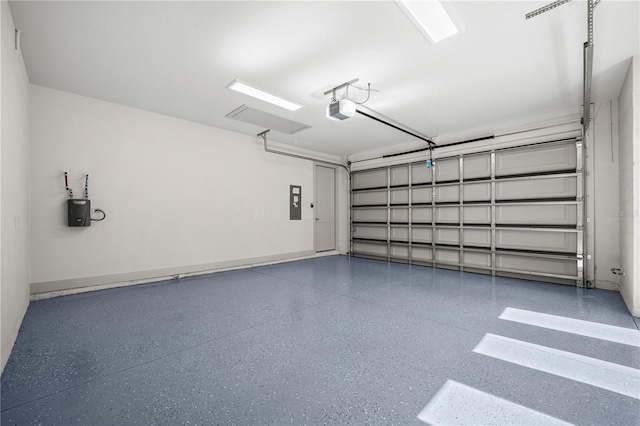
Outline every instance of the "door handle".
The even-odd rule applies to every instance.
[[[319,221],[319,218],[315,218],[316,221]]]

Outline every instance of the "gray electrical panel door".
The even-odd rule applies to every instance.
[[[582,255],[583,230],[582,163],[582,142],[576,138],[473,153],[445,158],[436,158],[432,167],[427,167],[423,161],[353,172],[351,198],[351,254],[363,257],[499,275],[512,276],[573,285],[583,285]]]
[[[290,206],[290,220],[301,220],[302,216],[301,212],[302,194],[302,190],[301,186],[290,185],[290,203],[289,208]]]

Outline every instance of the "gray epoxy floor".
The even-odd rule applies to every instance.
[[[640,400],[596,386],[472,352],[487,332],[640,370],[639,347],[498,319],[506,307],[527,310],[638,330],[617,292],[585,289],[339,256],[320,258],[63,297],[31,303],[2,378],[2,425],[53,424],[88,424],[92,425],[177,424],[422,424],[416,417],[448,379],[569,423],[623,425],[640,424]]]

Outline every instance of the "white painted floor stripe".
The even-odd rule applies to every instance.
[[[448,380],[417,416],[419,420],[431,425],[572,425],[555,418],[506,400],[481,391],[451,380]]]
[[[486,334],[474,349],[474,352],[523,366],[552,374],[598,387],[635,398],[640,400],[640,370],[597,359],[505,337],[491,334]]]
[[[498,318],[502,319],[531,325],[600,339],[633,346],[640,347],[640,331],[633,329],[580,320],[530,311],[512,308],[507,307]]]

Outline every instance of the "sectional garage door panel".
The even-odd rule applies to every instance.
[[[479,201],[491,202],[491,183],[487,182],[482,183],[469,183],[463,185],[463,198],[464,202]]]
[[[412,204],[416,205],[419,204],[427,204],[425,203],[431,204],[433,198],[432,196],[433,190],[431,186],[425,187],[413,188],[411,190]]]
[[[519,277],[557,283],[583,285],[583,248],[582,145],[578,139],[479,152],[444,158],[435,158],[433,167],[427,167],[423,161],[355,172],[352,175],[352,255],[498,275]]]
[[[393,223],[408,223],[409,219],[409,209],[407,208],[391,208],[390,211],[391,216],[390,218],[390,222]]]
[[[458,185],[450,185],[444,186],[436,187],[436,203],[449,202],[458,202],[460,197],[460,191]]]
[[[528,148],[512,149],[496,152],[496,167],[495,176],[502,176],[556,172],[575,170],[577,165],[577,156],[575,143],[564,143],[566,144],[538,145]]]
[[[410,250],[409,246],[394,245],[390,245],[390,253],[391,257],[399,259],[409,259],[409,250]]]
[[[395,205],[404,205],[409,204],[409,189],[397,189],[390,191],[390,204]]]
[[[496,201],[511,200],[536,199],[568,199],[577,197],[577,177],[574,176],[553,178],[549,177],[531,177],[524,179],[509,180],[504,182],[496,181]]]
[[[354,243],[354,250],[359,253],[378,256],[387,256],[388,252],[388,246],[386,245],[367,242],[361,242],[359,241]]]
[[[460,233],[459,229],[455,228],[441,228],[435,230],[435,240],[436,244],[453,245],[459,245],[460,239],[459,241]]]
[[[388,219],[388,208],[362,208],[358,209],[352,209],[352,222],[366,222],[383,223],[387,223]]]
[[[491,231],[484,229],[462,229],[462,237],[463,245],[469,247],[491,247]],[[460,246],[460,240],[461,232],[459,228],[439,228],[435,230],[435,243],[439,245],[449,245]]]
[[[431,248],[419,247],[412,247],[411,254],[411,259],[415,261],[425,262],[429,262],[433,260],[433,251]]]
[[[465,228],[463,231],[463,242],[465,246],[470,247],[491,247],[491,230],[485,229],[476,229]]]
[[[576,253],[577,249],[577,233],[575,232],[552,230],[548,231],[544,231],[501,229],[496,230],[496,248],[514,249],[541,252],[557,252]]]
[[[451,159],[440,160],[436,161],[435,174],[436,182],[459,181],[460,175],[460,169],[459,162],[458,158],[449,158]]]
[[[530,225],[559,225],[576,226],[578,219],[578,208],[577,204],[528,204],[524,205],[500,205],[496,206],[496,224],[519,225],[519,224]]]
[[[420,223],[424,224],[425,223],[432,223],[433,218],[432,213],[433,209],[430,207],[424,207],[421,206],[417,207],[412,207],[411,213],[412,223],[416,224]]]
[[[464,224],[491,224],[491,206],[465,206],[463,209],[463,220]]]
[[[432,168],[428,168],[424,162],[419,163],[413,163],[411,170],[411,177],[412,185],[426,184],[430,184],[432,181]]]
[[[471,267],[482,268],[491,268],[491,253],[467,252],[463,252],[463,263]]]
[[[445,224],[450,223],[448,224],[455,223],[459,223],[460,217],[459,213],[460,209],[457,207],[436,207],[435,212],[436,210],[436,222]]]
[[[393,226],[391,227],[390,228],[390,239],[391,241],[395,241],[408,242],[409,240],[409,227],[403,227]]]
[[[433,240],[433,233],[432,228],[411,227],[412,242],[417,243],[431,243]]]
[[[504,270],[519,271],[523,271],[527,270],[533,272],[573,277],[578,273],[576,259],[567,259],[539,258],[513,254],[496,254],[496,263],[497,267]]]
[[[356,206],[379,205],[386,206],[387,202],[388,192],[386,189],[383,191],[372,191],[356,193],[352,194],[352,205]]]
[[[387,169],[377,169],[375,170],[362,172],[355,174],[354,172],[352,179],[352,189],[356,190],[358,189],[381,188],[387,188]]]
[[[483,154],[466,156],[463,160],[463,165],[464,173],[463,171],[464,180],[483,178],[490,178],[491,172],[491,158],[490,154],[487,153]]]
[[[397,167],[390,167],[390,177],[391,183],[390,181],[392,187],[408,185],[409,183],[409,175],[408,166],[401,166]]]
[[[450,264],[454,264],[456,265],[460,263],[460,252],[456,250],[438,249],[436,251],[436,259],[439,263]]]
[[[353,225],[353,232],[354,238],[363,239],[370,239],[381,240],[386,241],[388,237],[388,228],[385,226],[375,226],[357,225]]]

